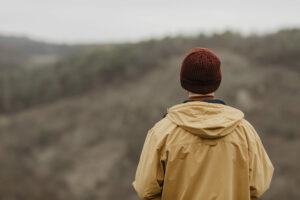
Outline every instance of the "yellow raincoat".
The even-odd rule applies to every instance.
[[[272,177],[274,169],[259,137],[252,125],[245,119],[242,111],[227,105],[197,101],[175,105],[169,109],[167,116],[158,122],[148,132],[141,155],[133,185],[140,198],[146,200],[150,199],[175,200],[243,200],[256,199],[262,195],[269,187]]]

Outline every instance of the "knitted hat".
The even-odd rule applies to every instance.
[[[219,59],[213,52],[208,49],[204,48],[193,48],[184,58],[181,67],[180,78],[181,86],[185,89],[189,91],[194,93],[205,94],[211,93],[215,91],[219,88],[221,82],[222,76],[220,67],[221,63]]]

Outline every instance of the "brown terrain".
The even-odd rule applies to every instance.
[[[133,180],[140,152],[147,132],[165,113],[168,108],[185,100],[186,93],[179,85],[179,74],[180,64],[185,51],[161,57],[154,67],[140,72],[128,78],[117,77],[111,81],[76,94],[69,95],[12,112],[3,112],[0,116],[0,199],[23,200],[33,200],[37,199],[50,200],[62,199],[87,200],[101,199],[106,200],[138,200],[131,184]],[[300,167],[300,141],[298,124],[300,112],[300,79],[299,62],[293,67],[288,67],[285,63],[277,62],[273,63],[252,59],[245,53],[240,53],[232,49],[219,45],[211,48],[222,60],[223,81],[220,88],[216,93],[216,97],[225,101],[228,105],[241,109],[245,114],[245,118],[249,120],[257,130],[274,165],[275,171],[271,188],[260,199],[267,200],[281,199],[296,200],[300,199],[300,175],[298,171]]]

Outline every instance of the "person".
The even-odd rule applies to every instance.
[[[182,103],[175,105],[167,110],[167,114],[148,131],[138,165],[133,186],[140,198],[146,200],[152,199],[175,200],[240,200],[257,199],[269,188],[274,170],[273,166],[254,127],[246,120],[243,111],[228,105],[222,100],[215,98],[214,92],[219,88],[222,77],[220,60],[211,50],[204,48],[193,48],[184,58],[181,65],[180,78],[181,86],[188,91],[188,99]]]

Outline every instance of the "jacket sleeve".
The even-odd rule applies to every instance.
[[[164,142],[155,135],[155,134],[152,128],[148,132],[143,148],[140,158],[136,173],[135,180],[133,183],[133,186],[137,193],[140,198],[144,200],[151,200],[149,199],[157,200],[161,200],[161,195],[164,176],[164,170],[165,160],[163,157]]]
[[[257,199],[269,188],[272,178],[274,170],[274,168],[269,158],[257,133],[250,123],[248,123],[249,125],[248,127],[250,131],[253,138],[249,145],[249,171],[250,191],[251,199]]]

